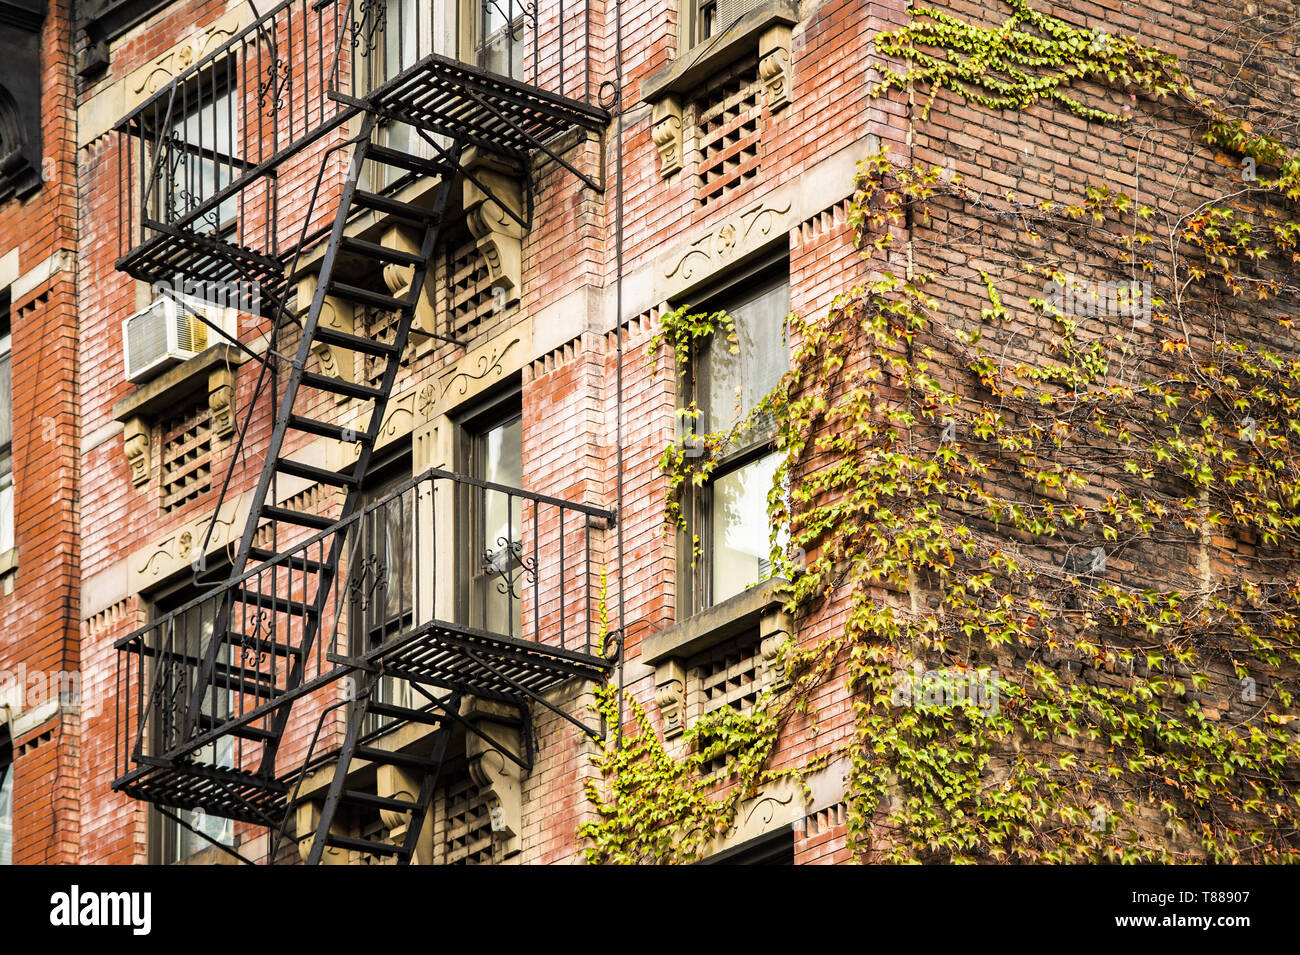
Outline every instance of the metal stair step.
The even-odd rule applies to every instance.
[[[333,329],[328,326],[318,325],[315,336],[316,341],[379,357],[391,358],[397,356],[397,349],[395,345],[359,336]]]
[[[432,210],[358,189],[353,193],[353,205],[384,213],[420,223],[432,222],[438,216]]]
[[[328,833],[325,838],[325,844],[329,846],[357,851],[374,855],[389,855],[403,857],[411,854],[406,847]]]
[[[309,616],[317,616],[320,612],[314,607],[309,605],[302,601],[296,601],[273,594],[248,590],[242,586],[232,589],[232,595],[234,599],[243,603],[252,605],[260,609],[269,609],[279,613]]]
[[[370,144],[367,149],[366,158],[385,165],[431,176],[443,174],[447,168],[446,164],[430,158],[424,158],[376,144]]]
[[[236,725],[226,731],[229,735],[256,742],[266,742],[275,738],[275,734],[269,730],[249,725]],[[206,714],[199,714],[199,724],[205,730],[211,730],[221,725],[226,721]]]
[[[262,508],[261,515],[283,523],[290,523],[318,530],[325,530],[331,527],[337,522],[333,519],[319,515],[311,514],[275,505],[266,505]]]
[[[363,760],[413,769],[421,771],[428,771],[438,768],[438,763],[432,759],[399,752],[393,752],[369,746],[357,746],[354,752],[354,758]]]
[[[380,796],[376,794],[350,790],[344,790],[341,794],[341,801],[364,807],[395,812],[410,812],[418,808],[416,801]]]
[[[278,559],[277,566],[287,568],[295,572],[312,573],[318,573],[325,569],[325,564],[318,561],[296,556],[284,557],[276,552],[256,547],[252,547],[249,552],[249,560],[256,563],[264,564]]]
[[[418,254],[347,236],[343,240],[341,244],[341,250],[386,262],[407,266],[415,266],[420,264],[421,260]]]
[[[367,433],[359,429],[352,428],[299,415],[293,414],[289,416],[288,425],[292,429],[325,437],[329,437],[339,441],[350,442],[369,439]]]
[[[276,470],[281,473],[302,478],[320,483],[343,487],[350,487],[361,483],[350,473],[346,472],[342,473],[297,461],[285,457],[281,457],[276,460]]]
[[[412,709],[391,704],[378,702],[370,702],[367,706],[367,712],[389,718],[415,722],[433,726],[440,726],[444,724],[446,718],[430,710]]]
[[[385,393],[380,389],[369,386],[348,381],[344,379],[310,372],[304,372],[301,377],[301,383],[309,387],[363,400],[378,400],[384,397]]]
[[[211,676],[211,685],[230,690],[236,690],[246,695],[258,698],[271,699],[280,692],[272,680],[268,678],[254,678],[250,679],[248,675],[242,675],[218,664]]]
[[[341,282],[331,281],[327,289],[328,294],[343,298],[356,303],[367,305],[387,311],[401,311],[409,306],[410,302],[391,295]]]
[[[299,657],[303,654],[300,647],[279,643],[272,640],[261,640],[235,632],[231,632],[228,637],[228,642],[232,647],[260,653],[289,657]]]

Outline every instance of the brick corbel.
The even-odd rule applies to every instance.
[[[466,750],[471,778],[487,801],[490,814],[493,837],[501,842],[506,857],[521,851],[522,815],[522,770],[518,763],[502,753],[479,734],[471,732],[466,734]],[[522,751],[518,709],[510,705],[468,696],[462,701],[460,717],[516,754]]]
[[[356,382],[356,353],[346,348],[324,344],[316,344],[313,349],[323,374],[352,382]],[[326,296],[319,318],[319,324],[348,334],[355,334],[355,315],[352,303],[334,296]],[[298,281],[297,302],[300,313],[305,313],[310,308],[319,283],[319,276],[313,273],[304,275]],[[341,403],[349,399],[344,395],[336,395],[336,402]]]
[[[504,305],[520,299],[522,284],[522,248],[523,228],[514,216],[524,217],[523,186],[518,176],[505,166],[482,154],[473,153],[461,163],[468,172],[463,184],[464,206],[467,224],[476,241],[479,252],[488,266],[493,286],[504,291]],[[479,183],[470,180],[471,174]]]
[[[660,157],[660,174],[664,179],[682,170],[683,163],[682,112],[680,100],[675,96],[668,96],[653,104],[653,114],[652,136]]]

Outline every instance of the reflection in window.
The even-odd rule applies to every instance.
[[[166,195],[170,204],[167,221],[181,218],[212,198],[233,181],[237,169],[234,151],[236,113],[226,68],[218,64],[211,72],[202,76],[179,95],[181,116],[172,121],[168,143]],[[194,224],[195,231],[210,233],[225,233],[232,229],[238,217],[238,197],[231,197]]]
[[[351,631],[359,636],[358,654],[369,652],[409,632],[415,617],[415,536],[417,491],[410,487],[398,493],[402,486],[410,484],[409,459],[403,458],[385,470],[384,476],[363,490],[363,505],[366,509],[358,525],[360,538],[352,549],[352,565],[348,583],[351,612]],[[409,682],[384,676],[379,682],[378,701],[408,707],[415,704]],[[388,720],[372,716],[368,730],[377,728]]]
[[[766,503],[780,457],[769,451],[777,423],[759,419],[728,446],[718,449],[718,461],[708,480],[698,489],[690,514],[691,537],[698,535],[701,550],[695,563],[692,596],[693,611],[701,610],[734,596],[771,575],[771,527]],[[704,433],[725,432],[744,418],[778,385],[790,362],[783,331],[789,310],[788,266],[745,277],[721,293],[707,298],[695,310],[710,313],[724,311],[734,320],[736,341],[729,343],[721,333],[709,340],[695,357],[693,396],[701,411],[697,427]]]
[[[712,602],[717,603],[737,594],[771,574],[770,525],[767,514],[767,499],[780,458],[778,454],[769,454],[718,477],[712,483],[710,507],[711,574]]]
[[[481,67],[495,73],[517,79],[523,79],[524,46],[523,42],[525,21],[523,0],[480,0],[478,59]]]
[[[499,490],[476,488],[472,492],[473,521],[475,526],[473,558],[477,566],[474,583],[471,609],[475,625],[494,632],[518,636],[521,632],[522,540],[522,499]],[[518,413],[478,432],[472,437],[471,459],[473,476],[486,483],[519,489],[522,485],[522,418]]]
[[[12,760],[12,744],[7,734],[0,736],[0,865],[12,865],[13,804],[14,774]]]
[[[14,518],[14,494],[12,464],[12,391],[11,340],[7,307],[0,301],[0,555],[15,547]]]

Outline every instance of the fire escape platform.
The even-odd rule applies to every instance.
[[[204,233],[147,219],[144,224],[153,234],[151,238],[132,249],[117,261],[116,268],[141,281],[153,282],[183,275],[189,282],[216,288],[257,287],[266,310],[284,298],[289,282],[283,262],[239,245]]]
[[[443,621],[433,621],[385,643],[354,660],[358,668],[381,669],[384,674],[422,684],[494,699],[520,701],[523,696],[541,695],[574,678],[602,682],[610,668],[608,662],[597,655],[524,640]]]
[[[603,109],[437,54],[428,55],[367,95],[363,101],[335,94],[341,101],[365,108],[434,133],[446,135],[487,151],[521,161],[535,149],[576,127],[596,132],[606,127],[611,117]]]
[[[114,781],[112,788],[131,797],[173,809],[190,810],[201,809],[210,814],[263,826],[277,825],[283,813],[290,787],[287,781],[270,779],[237,769],[221,768],[188,762],[183,763],[142,756],[138,767]]]

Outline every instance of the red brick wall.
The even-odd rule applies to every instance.
[[[76,674],[80,664],[78,638],[79,567],[78,562],[79,418],[77,364],[77,299],[74,272],[65,268],[11,300],[15,506],[15,534],[18,562],[13,593],[0,597],[0,671],[42,677],[37,690],[26,701],[29,712],[44,701],[45,674]],[[75,99],[71,67],[70,0],[55,0],[49,5],[40,40],[43,184],[26,198],[0,204],[0,250],[18,249],[20,275],[27,274],[59,253],[75,254],[77,246]],[[76,796],[77,725],[74,717],[56,714],[15,740],[14,861],[29,863],[69,862],[76,858],[79,821]]]

